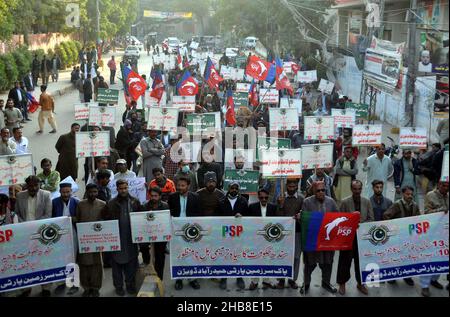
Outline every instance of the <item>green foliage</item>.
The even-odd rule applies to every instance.
[[[8,1],[0,1],[0,40],[6,40],[10,39],[13,33],[15,25],[14,15],[12,13],[12,9],[16,9],[18,2],[17,0],[10,0]]]
[[[6,69],[5,65],[2,60],[0,54],[0,91],[4,90],[8,88],[8,81],[6,73]]]
[[[57,45],[55,47],[55,53],[58,54],[61,60],[61,66],[63,69],[68,67],[69,58],[66,51],[65,47],[64,42]]]
[[[0,87],[2,90],[11,88],[14,83],[18,78],[19,77],[19,73],[13,54],[9,53],[2,55],[0,55],[0,64],[4,64],[4,75],[0,74],[0,76],[4,76],[4,78],[0,80],[1,83],[2,81],[2,87]]]
[[[45,54],[45,51],[43,49],[40,49],[32,51],[32,53],[33,59],[36,54],[37,54],[39,60],[41,60]]]
[[[12,54],[14,58],[18,73],[18,77],[22,78],[30,69],[31,61],[28,60],[21,50],[15,50]]]

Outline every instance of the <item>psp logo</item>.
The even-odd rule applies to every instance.
[[[419,235],[426,234],[430,228],[430,224],[428,221],[424,221],[424,222],[414,224],[410,224],[408,227],[410,236],[411,235],[415,234]]]
[[[339,237],[339,235],[342,236],[346,237],[350,235],[352,232],[352,228],[350,227],[339,227],[337,234]]]
[[[235,226],[236,225],[231,225],[229,226],[222,226],[222,237],[226,238],[227,237],[235,238],[236,237],[240,237],[244,230],[243,226],[239,225]]]

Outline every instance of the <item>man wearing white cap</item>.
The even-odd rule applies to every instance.
[[[124,180],[136,178],[136,173],[127,169],[127,163],[125,159],[120,159],[116,161],[116,167],[118,172],[114,175],[114,180],[116,181],[120,179],[126,179]]]
[[[430,57],[430,53],[428,50],[424,50],[421,54],[421,59],[419,63],[419,68],[418,70],[419,72],[430,73],[432,72],[432,65]]]

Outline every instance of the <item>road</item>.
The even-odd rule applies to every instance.
[[[76,90],[61,97],[56,97],[56,119],[58,127],[58,134],[49,134],[50,128],[47,122],[43,134],[39,136],[35,133],[38,129],[37,120],[37,113],[30,115],[33,121],[24,125],[24,135],[29,139],[35,165],[39,168],[41,159],[48,158],[53,162],[53,166],[56,166],[58,155],[54,147],[59,136],[69,132],[70,126],[74,121],[74,115],[73,104],[79,102]],[[228,290],[224,291],[220,290],[218,282],[213,280],[206,280],[200,281],[201,289],[195,292],[186,282],[184,289],[180,291],[174,290],[174,282],[170,280],[169,261],[167,256],[164,286],[165,286],[166,296],[173,297],[195,297],[199,296],[210,297],[301,297],[298,290],[287,289],[281,290],[272,290],[242,291],[237,289],[234,278],[228,281]],[[417,278],[415,287],[407,286],[402,280],[395,285],[383,284],[376,288],[369,289],[369,297],[381,297],[406,296],[411,297],[420,296],[420,289]],[[321,281],[320,269],[318,267],[314,273],[309,296],[341,296],[339,295],[330,295],[320,287]],[[115,296],[111,269],[104,269],[104,275],[103,286],[100,293],[103,297]],[[139,65],[140,74],[149,74],[151,69],[151,58],[145,54],[141,58]],[[116,113],[116,133],[120,127],[122,113],[126,109],[122,91]],[[357,291],[354,276],[347,285],[347,296],[364,296]],[[83,176],[83,166],[84,160],[79,160],[79,179],[80,191],[76,194],[81,197],[84,192],[84,184],[81,180]],[[332,282],[336,281],[338,253],[336,252],[332,278]],[[448,292],[431,289],[432,296],[448,296]],[[36,286],[33,290],[32,296],[39,296],[40,288]],[[109,69],[101,73],[109,83]],[[143,277],[141,271],[138,275],[138,286],[142,281]],[[358,178],[365,182],[365,174],[361,172]],[[392,181],[388,186],[392,194],[393,188]],[[298,284],[302,283],[303,278],[301,272]],[[120,83],[110,88],[122,88]],[[389,131],[391,126],[385,125],[385,131]],[[444,275],[441,279],[441,283],[446,284]],[[81,296],[81,291],[74,296]],[[247,288],[250,282],[246,281]],[[352,268],[352,277],[354,271]]]

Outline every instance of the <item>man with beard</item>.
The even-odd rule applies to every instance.
[[[392,206],[393,202],[389,199],[383,196],[384,182],[380,180],[375,180],[372,182],[372,186],[374,194],[370,199],[370,202],[374,212],[374,220],[377,221],[382,221],[384,212],[390,208]]]
[[[64,179],[70,176],[76,181],[78,177],[78,160],[76,156],[75,150],[76,144],[75,139],[75,135],[80,129],[80,125],[77,123],[73,123],[71,127],[70,133],[60,136],[55,146],[55,147],[59,154],[58,161],[56,167],[56,171],[60,172],[60,178]]]
[[[204,181],[206,187],[199,190],[197,193],[199,197],[199,205],[201,214],[205,217],[214,216],[218,216],[219,209],[220,203],[225,197],[225,195],[222,190],[217,189],[217,178],[216,173],[212,172],[208,172],[205,174]]]

